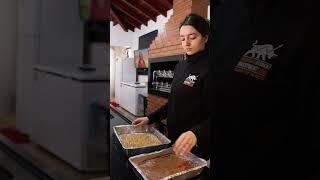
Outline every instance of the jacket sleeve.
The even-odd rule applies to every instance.
[[[209,85],[209,78],[207,75],[207,77],[204,81],[202,93],[202,97],[203,107],[205,108],[205,112],[206,112],[202,117],[204,118],[200,120],[199,119],[199,123],[192,127],[190,130],[196,135],[197,139],[197,144],[198,148],[205,149],[206,151],[206,155],[203,156],[207,158],[208,158],[209,154],[211,151],[209,146],[210,142],[211,131],[210,130],[211,126],[210,115],[210,110]],[[205,146],[206,147],[201,147],[201,146]]]
[[[152,123],[158,122],[166,118],[167,117],[168,107],[168,103],[167,103],[154,112],[147,116],[149,120],[149,124],[154,124]]]
[[[207,119],[203,120],[198,124],[194,126],[191,130],[196,136],[197,138],[197,145],[199,145],[208,144],[205,142],[209,142],[210,135],[209,132],[210,134],[209,128],[210,130],[210,121],[209,116]]]

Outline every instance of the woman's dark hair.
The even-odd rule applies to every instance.
[[[203,37],[208,36],[209,36],[210,27],[209,22],[208,20],[197,14],[192,13],[185,17],[185,18],[182,22],[179,29],[183,26],[185,25],[189,25],[194,27]]]

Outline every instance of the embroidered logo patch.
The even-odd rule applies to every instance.
[[[272,65],[272,64],[268,62],[266,61],[278,56],[275,54],[275,50],[279,49],[279,48],[283,47],[283,44],[280,45],[276,47],[272,47],[274,46],[270,44],[257,45],[258,41],[257,40],[252,44],[252,48],[249,50],[243,55],[238,63],[234,69],[234,71],[254,77],[258,79],[263,80],[265,79],[269,70],[271,69]]]
[[[187,85],[188,86],[193,87],[199,76],[200,75],[196,76],[198,75],[193,75],[189,74],[189,76],[184,80],[183,84]]]

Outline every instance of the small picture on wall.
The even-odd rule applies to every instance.
[[[138,68],[148,68],[148,49],[143,49],[139,50],[135,50],[134,53],[134,57],[135,67]]]

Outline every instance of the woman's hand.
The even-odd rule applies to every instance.
[[[132,124],[135,128],[143,125],[147,125],[149,122],[149,118],[147,117],[142,117],[135,119],[132,123]]]
[[[191,131],[187,131],[179,136],[179,138],[178,138],[173,146],[173,151],[174,149],[175,154],[184,156],[188,154],[196,144],[197,142],[197,138],[193,132]]]

